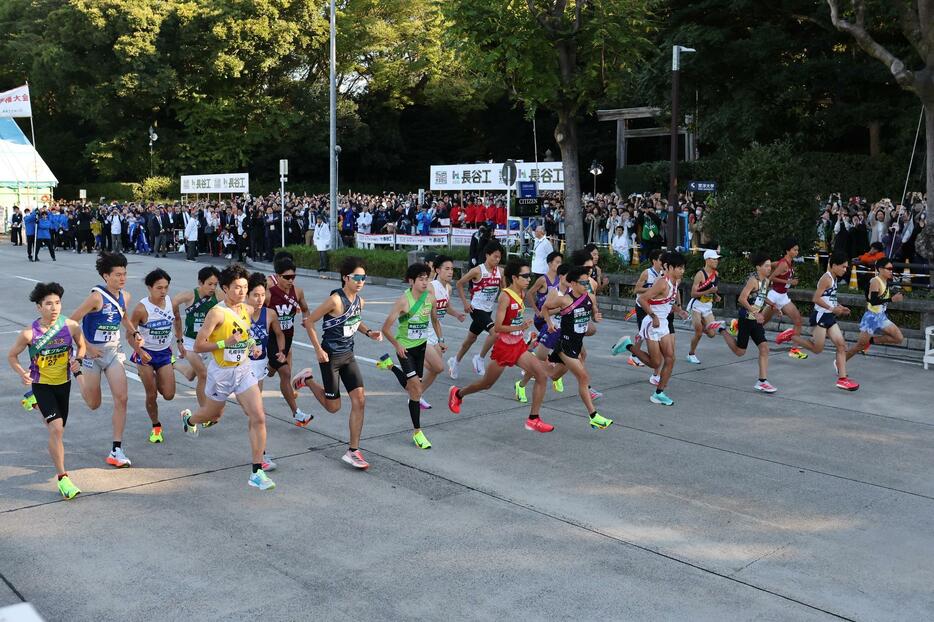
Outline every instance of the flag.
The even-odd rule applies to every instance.
[[[28,84],[5,92],[0,92],[0,117],[31,117],[31,103]]]

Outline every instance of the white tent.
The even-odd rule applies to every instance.
[[[0,213],[3,217],[0,226],[5,226],[10,212],[9,208],[13,205],[18,205],[22,208],[28,207],[33,209],[44,203],[48,203],[53,195],[53,189],[59,182],[14,120],[13,118],[0,118]]]

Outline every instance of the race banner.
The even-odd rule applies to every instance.
[[[448,246],[448,239],[447,235],[429,235],[427,236],[396,234],[396,243],[399,245],[424,246]]]
[[[358,245],[363,244],[393,245],[394,236],[391,234],[368,234],[356,233],[355,238]]]
[[[447,165],[431,165],[430,170],[430,189],[454,191],[464,190],[475,191],[505,191],[507,186],[502,176],[503,163],[477,163],[473,164]],[[538,190],[564,190],[564,175],[562,162],[517,162],[517,182],[529,181],[538,182]]]
[[[181,175],[181,194],[213,194],[217,193],[244,194],[249,194],[249,173],[229,173],[225,174]]]
[[[0,117],[31,117],[31,103],[28,84],[11,90],[0,93]]]

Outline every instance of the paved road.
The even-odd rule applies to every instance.
[[[545,436],[522,429],[527,409],[514,402],[507,379],[485,395],[469,396],[460,417],[449,413],[443,403],[450,380],[443,376],[427,396],[436,406],[422,417],[434,448],[424,453],[411,444],[404,394],[390,375],[364,364],[368,395],[363,451],[373,465],[367,473],[355,472],[339,461],[347,436],[347,409],[331,416],[302,397],[316,418],[306,430],[291,425],[287,408],[272,386],[266,386],[270,452],[279,463],[276,491],[265,494],[246,486],[249,456],[244,417],[232,406],[221,425],[190,441],[175,426],[177,409],[195,405],[192,388],[182,386],[173,404],[162,404],[168,442],[150,446],[140,384],[131,381],[130,414],[124,445],[135,466],[116,472],[102,463],[110,444],[109,398],[92,414],[75,391],[65,440],[69,471],[85,493],[70,503],[58,498],[42,425],[18,406],[21,386],[10,372],[0,376],[4,407],[0,470],[0,605],[29,600],[49,620],[337,620],[460,619],[667,620],[918,620],[931,618],[934,550],[934,414],[930,400],[931,376],[916,365],[869,357],[854,359],[851,375],[863,385],[856,394],[837,391],[829,355],[798,362],[774,352],[770,380],[781,390],[771,397],[754,393],[755,359],[736,359],[718,339],[701,343],[699,367],[685,364],[687,333],[678,333],[678,361],[669,394],[676,402],[673,408],[651,405],[647,374],[607,355],[608,346],[627,326],[608,320],[588,342],[594,385],[605,393],[600,410],[617,421],[606,432],[591,431],[571,379],[563,396],[549,393],[542,416],[558,428]],[[73,309],[96,280],[91,256],[62,253],[57,263],[30,264],[7,245],[0,248],[5,305],[0,310],[0,348],[8,348],[16,331],[35,314],[25,296],[34,281],[55,278],[66,286],[65,309]],[[175,291],[193,284],[198,264],[131,256],[129,289],[137,299],[145,293],[141,277],[159,263],[173,275]],[[365,321],[378,325],[398,290],[370,285]],[[309,301],[320,300],[335,282],[302,277]],[[373,360],[387,348],[360,338],[357,353]],[[456,344],[465,329],[449,318],[445,328]],[[298,348],[297,361],[311,364],[311,351]]]

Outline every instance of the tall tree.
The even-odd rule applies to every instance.
[[[464,63],[472,73],[506,85],[512,97],[533,114],[540,107],[557,115],[555,138],[561,152],[564,171],[567,242],[571,248],[582,246],[584,241],[581,202],[578,125],[581,115],[592,110],[605,98],[617,95],[623,83],[622,77],[630,72],[646,47],[649,30],[649,0],[507,0],[499,4],[486,0],[444,0],[442,10],[451,23],[452,45],[456,46]]]
[[[841,11],[839,0],[827,0],[830,10],[832,22],[837,29],[850,35],[865,52],[885,65],[901,88],[914,94],[920,99],[924,107],[926,122],[926,189],[929,199],[934,188],[934,0],[896,0],[891,8],[897,11],[902,33],[920,59],[923,66],[917,69],[910,69],[905,61],[876,40],[869,32],[866,23],[866,0],[851,0],[849,10]]]

